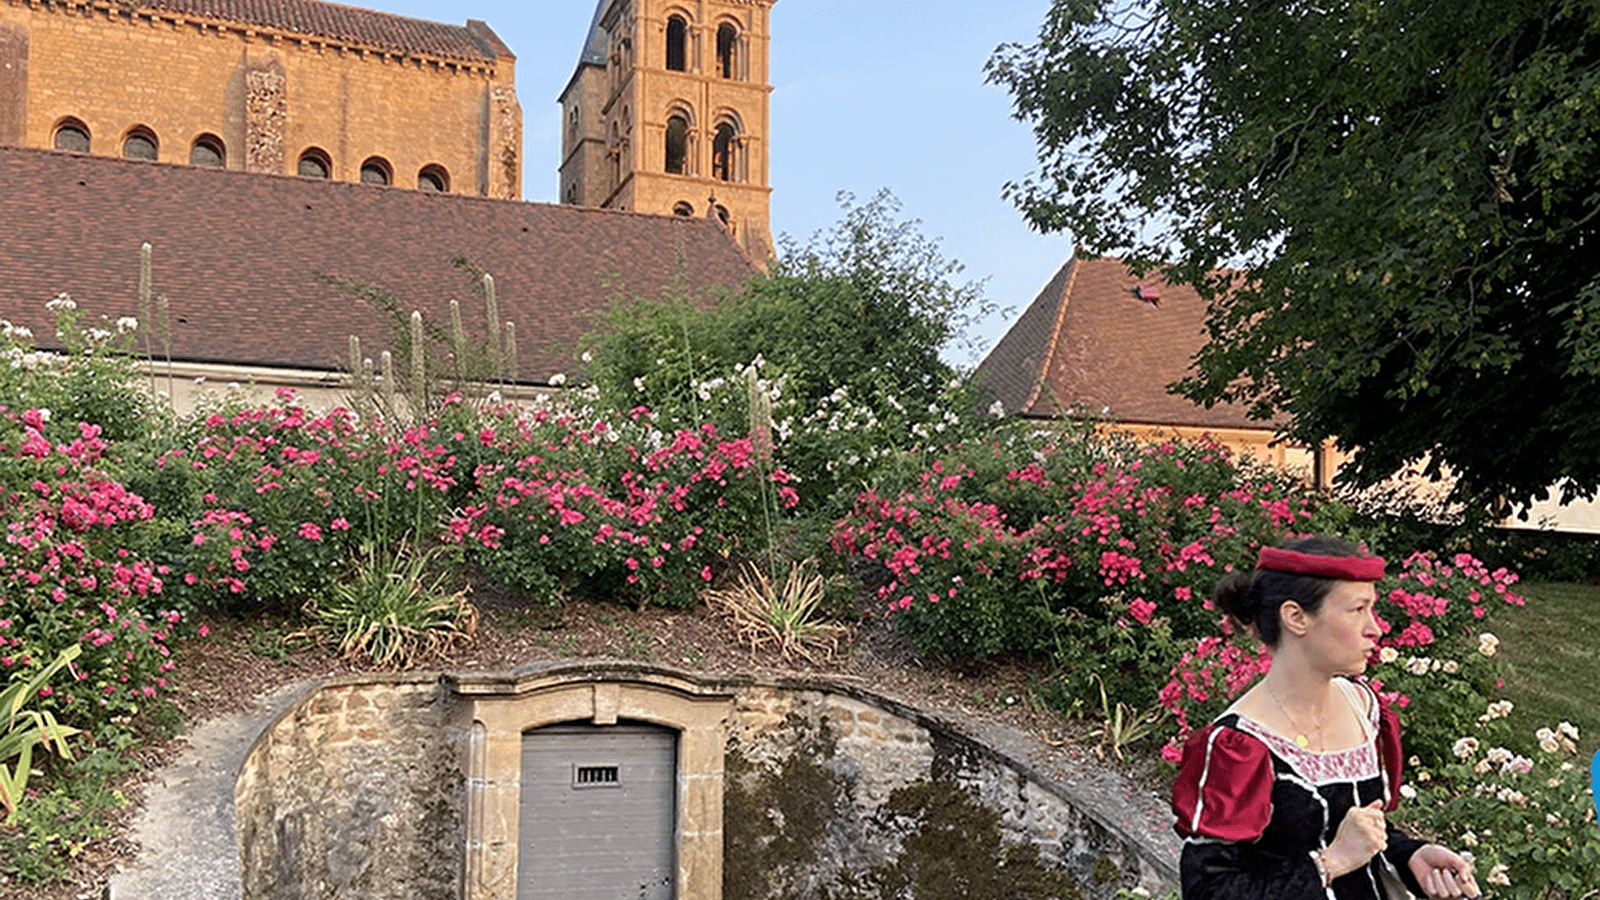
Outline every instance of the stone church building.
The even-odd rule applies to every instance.
[[[522,124],[513,53],[485,22],[437,23],[317,0],[0,0],[0,215],[10,233],[0,235],[0,316],[52,344],[46,301],[66,291],[94,316],[134,316],[140,244],[153,245],[155,291],[172,306],[161,362],[174,381],[250,382],[264,389],[287,385],[334,402],[349,361],[342,349],[352,335],[374,353],[389,344],[388,313],[349,290],[354,283],[381,289],[400,303],[437,317],[471,293],[464,267],[496,275],[500,313],[518,337],[517,380],[526,391],[579,368],[577,340],[622,283],[633,294],[657,293],[680,271],[696,296],[736,289],[771,255],[767,169],[769,11],[773,0],[600,0],[562,99],[561,204],[522,203]]]
[[[0,14],[0,144],[274,174],[292,175],[511,199],[520,198],[522,125],[514,82],[515,57],[486,24],[470,20],[463,26],[427,22],[314,0],[148,0],[139,3],[86,0],[3,0]]]
[[[563,203],[720,219],[753,259],[771,256],[768,168],[770,0],[600,0],[574,75],[561,94],[563,128],[559,194]]]

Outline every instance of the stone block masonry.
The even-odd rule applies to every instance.
[[[220,145],[226,168],[294,175],[307,150],[326,156],[333,180],[361,181],[363,164],[376,159],[394,186],[416,188],[424,168],[444,173],[450,192],[520,199],[521,112],[514,89],[514,59],[503,47],[491,51],[469,26],[433,26],[481,49],[479,58],[467,59],[165,9],[146,9],[135,3],[0,0],[0,89],[22,101],[0,111],[0,141],[49,150],[62,123],[74,120],[88,133],[90,154],[121,157],[126,139],[136,132],[155,138],[157,161],[187,165],[198,140]],[[381,30],[398,18],[362,10],[350,10]]]
[[[633,662],[548,664],[507,675],[417,675],[335,679],[312,690],[261,734],[239,774],[236,797],[245,896],[314,898],[407,897],[514,900],[519,850],[521,734],[552,724],[642,722],[677,729],[677,896],[691,900],[931,897],[1106,900],[1120,887],[1142,886],[1157,893],[1176,887],[1175,848],[1116,825],[1119,813],[1099,808],[1096,794],[1075,794],[968,729],[852,687],[818,681],[703,677]]]

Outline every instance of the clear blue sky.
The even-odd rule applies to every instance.
[[[1035,169],[1031,132],[1010,117],[1009,94],[983,81],[983,64],[1002,42],[1031,42],[1043,20],[1050,0],[995,0],[989,3],[850,0],[779,0],[772,10],[770,161],[773,233],[803,240],[838,220],[837,192],[850,191],[863,201],[885,187],[902,201],[901,218],[920,219],[923,234],[939,240],[945,256],[963,262],[967,280],[984,280],[984,296],[1010,312],[982,323],[972,336],[985,353],[1072,252],[1070,235],[1036,235],[1000,195],[1003,184]],[[514,2],[507,0],[359,0],[354,4],[435,21],[463,24],[468,18],[485,20],[517,56],[516,83],[524,118],[524,199],[555,203],[560,149],[557,97],[573,72],[595,5],[593,0]],[[951,352],[951,363],[972,364],[968,354]]]

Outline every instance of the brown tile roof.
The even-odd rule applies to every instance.
[[[451,58],[491,61],[509,53],[484,23],[470,22],[465,26],[434,22],[317,0],[138,0],[140,8],[192,15],[394,50],[431,54]]]
[[[1070,410],[1076,404],[1124,423],[1267,429],[1271,423],[1248,419],[1242,406],[1220,404],[1208,409],[1166,392],[1165,386],[1189,374],[1192,359],[1203,344],[1205,303],[1190,286],[1169,284],[1155,274],[1136,279],[1118,259],[1074,259],[1065,264],[977,368],[982,382],[1008,413],[1050,417]],[[1158,304],[1136,298],[1132,289],[1147,284],[1159,289]]]
[[[168,297],[175,360],[335,370],[347,359],[348,335],[360,336],[366,356],[390,344],[386,322],[378,310],[325,281],[329,277],[374,283],[437,322],[448,322],[448,300],[460,299],[468,331],[483,335],[482,307],[468,278],[450,259],[463,256],[495,276],[500,318],[516,323],[521,381],[542,382],[554,373],[575,371],[575,341],[590,325],[580,314],[601,307],[612,293],[606,276],[653,296],[668,282],[681,255],[687,284],[736,286],[754,274],[754,267],[716,222],[702,218],[676,218],[124,160],[0,146],[0,223],[0,315],[42,337],[53,334],[53,319],[43,304],[65,290],[93,317],[135,315],[140,243],[153,244],[153,292]]]

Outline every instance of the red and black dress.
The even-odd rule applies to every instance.
[[[1332,843],[1342,819],[1351,808],[1382,799],[1387,812],[1397,805],[1402,763],[1398,718],[1367,686],[1341,678],[1334,680],[1366,726],[1366,740],[1351,749],[1329,752],[1310,751],[1256,722],[1231,710],[1191,736],[1185,746],[1181,770],[1173,789],[1175,828],[1185,839],[1181,862],[1182,897],[1191,900],[1406,900],[1384,894],[1381,867],[1391,865],[1414,895],[1426,896],[1408,868],[1410,858],[1422,844],[1389,825],[1387,847],[1363,868],[1337,878],[1325,892],[1311,853]]]

